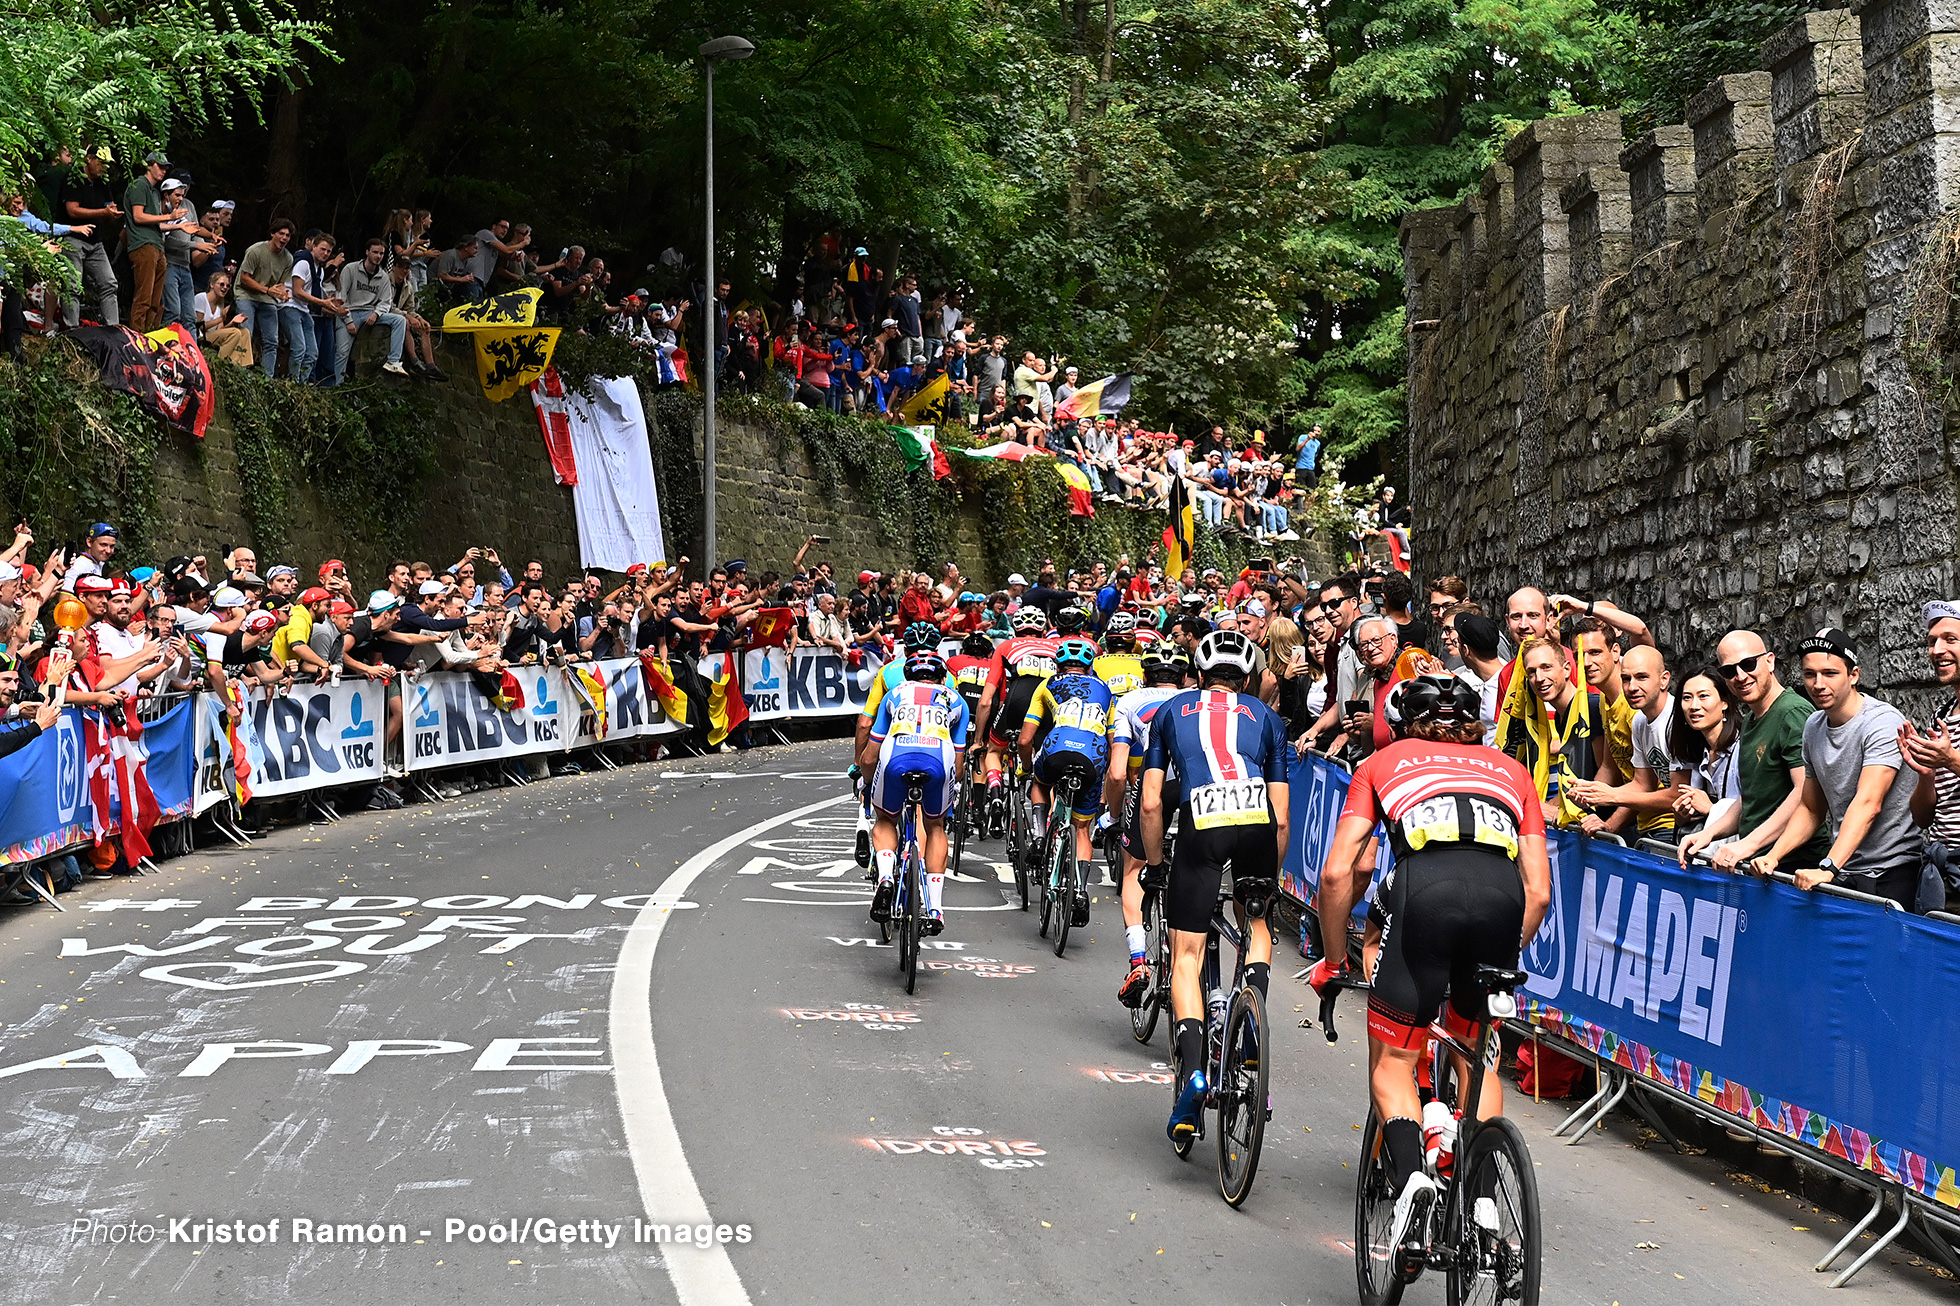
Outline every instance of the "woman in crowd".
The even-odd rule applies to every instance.
[[[194,297],[194,311],[204,343],[216,350],[220,361],[244,367],[251,367],[254,356],[250,330],[245,315],[239,312],[233,299],[231,274],[223,270],[212,273],[205,292]]]
[[[1677,688],[1677,700],[1668,743],[1669,751],[1678,768],[1673,773],[1673,783],[1681,789],[1674,809],[1683,830],[1703,824],[1713,810],[1728,802],[1739,801],[1738,761],[1741,705],[1725,677],[1714,667],[1705,667],[1686,677]]]

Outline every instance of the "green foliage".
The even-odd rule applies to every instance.
[[[1749,0],[1689,4],[1679,0],[1638,0],[1632,11],[1642,20],[1629,63],[1630,93],[1624,106],[1626,131],[1631,136],[1683,119],[1685,101],[1718,75],[1757,70],[1760,44],[1776,31],[1817,5],[1760,3]]]
[[[155,538],[157,523],[155,456],[165,428],[127,396],[100,386],[95,362],[70,342],[51,342],[27,367],[0,361],[0,494],[10,521],[27,519],[45,544],[80,536],[88,523],[98,520],[118,522],[124,548],[141,556]]]

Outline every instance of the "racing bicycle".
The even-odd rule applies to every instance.
[[[1087,782],[1075,768],[1069,767],[1050,789],[1049,821],[1041,843],[1043,875],[1041,903],[1040,936],[1047,939],[1052,921],[1056,932],[1054,951],[1058,958],[1064,954],[1074,919],[1077,896],[1081,897],[1086,908],[1087,887],[1077,883],[1076,847],[1072,808],[1076,796]]]
[[[1137,1043],[1149,1045],[1160,1015],[1170,1009],[1171,961],[1169,931],[1164,918],[1164,895],[1167,885],[1175,829],[1164,832],[1162,862],[1154,866],[1146,864],[1139,873],[1144,896],[1142,910],[1146,941],[1146,954],[1151,970],[1151,982],[1131,1014],[1132,1033]]]
[[[1240,929],[1227,907],[1233,901],[1229,886],[1222,887],[1208,933],[1200,988],[1208,995],[1218,987],[1221,939],[1230,942],[1237,954],[1227,1014],[1221,1025],[1213,1025],[1207,1014],[1207,1048],[1208,1092],[1200,1107],[1197,1130],[1172,1144],[1180,1158],[1187,1157],[1204,1130],[1204,1110],[1214,1108],[1218,1117],[1218,1179],[1222,1197],[1235,1208],[1242,1204],[1250,1193],[1260,1158],[1265,1123],[1270,1119],[1268,1027],[1264,998],[1246,979],[1248,931]],[[1173,1100],[1185,1077],[1172,1040]]]
[[[900,970],[908,995],[915,992],[921,941],[927,908],[924,891],[923,823],[922,808],[926,775],[908,771],[901,777],[908,787],[899,825],[901,842],[897,889],[891,909],[886,919],[878,922],[881,942],[890,943],[897,934]]]
[[[1445,1272],[1449,1306],[1539,1306],[1542,1261],[1540,1208],[1533,1164],[1523,1134],[1503,1116],[1479,1121],[1477,1111],[1484,1079],[1496,1054],[1493,1023],[1516,1013],[1514,991],[1527,978],[1522,972],[1482,965],[1473,974],[1486,1011],[1469,1043],[1457,1038],[1438,1019],[1428,1032],[1439,1048],[1457,1053],[1470,1068],[1468,1085],[1459,1084],[1452,1059],[1438,1054],[1431,1059],[1436,1096],[1458,1116],[1458,1135],[1451,1164],[1444,1168],[1425,1162],[1440,1191],[1423,1227],[1413,1227],[1402,1247],[1389,1247],[1396,1198],[1378,1113],[1372,1106],[1364,1129],[1356,1192],[1356,1271],[1363,1306],[1396,1306],[1406,1286],[1428,1269]],[[1320,1022],[1330,1044],[1338,1039],[1331,1016],[1342,989],[1367,990],[1368,985],[1339,976],[1329,983],[1320,1003]]]
[[[1021,909],[1025,911],[1029,905],[1032,873],[1030,867],[1036,859],[1036,841],[1037,835],[1027,781],[1017,761],[1006,782],[1008,789],[1005,843],[1020,900]]]

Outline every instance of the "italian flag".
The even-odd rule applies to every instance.
[[[930,466],[935,481],[951,474],[950,463],[936,442],[934,425],[908,427],[894,426],[888,427],[896,440],[909,470],[915,471]]]

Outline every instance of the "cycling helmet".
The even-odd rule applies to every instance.
[[[1105,631],[1105,639],[1112,643],[1131,641],[1136,636],[1138,624],[1137,618],[1133,613],[1118,611],[1109,617]]]
[[[970,603],[982,603],[986,602],[986,597],[980,593],[969,591],[962,591],[958,598],[958,603],[963,605]]]
[[[908,681],[922,681],[943,682],[947,674],[946,662],[935,652],[913,652],[907,659],[905,665],[905,676]]]
[[[1241,676],[1250,676],[1255,665],[1255,647],[1250,639],[1241,633],[1233,630],[1215,630],[1205,636],[1199,644],[1195,661],[1200,673],[1219,671],[1233,672]]]
[[[1097,655],[1094,645],[1083,639],[1064,639],[1059,645],[1055,654],[1055,661],[1058,668],[1073,665],[1085,669],[1092,669]]]
[[[906,628],[903,638],[906,648],[910,651],[922,649],[936,649],[941,638],[941,632],[937,626],[925,621],[915,621]]]
[[[1181,681],[1190,668],[1190,661],[1183,649],[1165,640],[1154,645],[1143,654],[1142,666],[1146,683],[1166,682],[1175,683]]]
[[[983,658],[990,656],[995,652],[994,642],[986,633],[972,632],[964,638],[961,645],[961,651],[964,656]]]
[[[1054,618],[1055,628],[1064,635],[1074,634],[1082,629],[1086,621],[1086,615],[1082,609],[1071,604],[1058,610]]]
[[[1446,673],[1432,673],[1397,682],[1389,687],[1383,715],[1392,728],[1403,729],[1418,721],[1431,721],[1446,724],[1467,724],[1481,720],[1482,702],[1480,693],[1466,682]]]
[[[1012,619],[1013,629],[1018,632],[1039,634],[1046,629],[1048,619],[1044,611],[1038,607],[1030,605],[1017,610]]]

